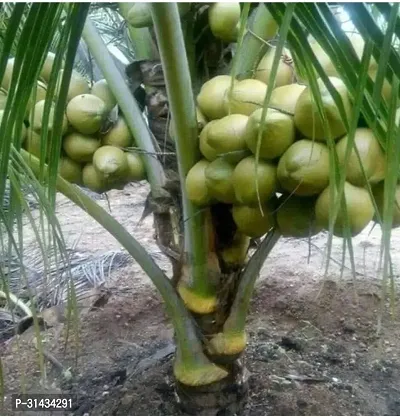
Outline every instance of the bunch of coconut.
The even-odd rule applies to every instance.
[[[62,146],[59,165],[59,173],[63,178],[72,183],[84,186],[95,192],[102,193],[115,188],[121,189],[129,182],[142,180],[146,178],[145,168],[141,157],[138,153],[128,150],[134,145],[134,141],[123,115],[118,113],[117,102],[105,80],[98,80],[91,88],[85,77],[73,69],[67,95],[67,103],[62,124]],[[54,53],[49,53],[43,65],[36,88],[29,103],[26,120],[27,129],[23,133],[23,147],[29,152],[41,159],[41,144],[43,127],[43,117],[47,92],[47,85],[49,81],[55,57]],[[3,78],[0,93],[0,109],[4,108],[8,90],[10,85],[14,59],[8,61],[5,74]],[[51,135],[53,128],[53,122],[55,103],[50,108],[47,130]],[[61,82],[63,69],[60,70],[55,96],[57,96]],[[111,118],[112,111],[117,117]]]
[[[277,86],[273,91],[267,112],[263,108],[273,60],[276,51],[272,47],[260,62],[253,79],[233,80],[230,76],[222,75],[212,78],[203,85],[197,97],[198,108],[206,122],[199,135],[199,147],[202,157],[190,170],[186,179],[187,198],[200,207],[222,202],[231,206],[233,218],[239,232],[246,236],[255,238],[263,235],[275,224],[284,236],[308,237],[330,227],[330,219],[336,190],[330,182],[330,155],[328,144],[335,146],[340,168],[346,170],[346,181],[344,187],[344,200],[333,227],[333,233],[337,236],[343,236],[346,228],[353,236],[359,234],[374,217],[374,206],[366,184],[374,186],[383,180],[385,157],[378,141],[369,128],[357,128],[354,140],[361,162],[353,150],[346,160],[346,150],[348,141],[346,129],[334,100],[322,80],[318,81],[325,116],[323,120],[317,110],[309,87],[295,82],[294,73],[289,50],[284,52],[278,67]],[[352,106],[345,84],[338,78],[331,75],[329,79],[341,97],[346,115],[351,118]]]

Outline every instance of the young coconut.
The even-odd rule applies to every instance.
[[[45,99],[37,102],[31,111],[29,120],[31,128],[37,132],[41,132],[43,128],[43,120],[46,102]],[[53,123],[55,107],[55,103],[51,103],[48,121],[48,131],[53,131]],[[62,124],[62,135],[66,134],[68,127],[68,122],[67,118],[64,113]]]
[[[381,220],[383,220],[384,200],[384,181],[372,188],[374,198],[376,203],[379,215]],[[392,228],[396,228],[400,226],[400,184],[397,184],[395,192],[395,200],[393,208],[393,217]]]
[[[197,105],[208,120],[220,119],[228,114],[224,106],[224,99],[226,92],[230,87],[232,81],[232,77],[225,75],[221,75],[214,77],[203,84],[197,97]],[[235,85],[237,83],[234,79]]]
[[[128,166],[127,181],[130,182],[142,181],[142,180],[146,179],[146,172],[145,167],[143,161],[141,157],[138,153],[130,152],[125,152],[126,157]]]
[[[234,84],[233,90],[227,89],[224,99],[224,104],[225,114],[236,114],[251,115],[256,110],[263,107],[264,102],[267,91],[267,85],[260,81],[255,79],[245,79]]]
[[[80,163],[87,162],[91,162],[95,151],[99,148],[101,144],[99,139],[90,136],[84,135],[78,132],[74,132],[64,137],[63,142],[63,148],[68,157],[75,161]]]
[[[229,162],[234,164],[238,162],[250,153],[246,145],[246,142],[244,136],[248,120],[248,116],[237,114],[232,114],[216,121],[209,128],[206,133],[207,137],[206,143],[218,156],[222,156]]]
[[[92,86],[91,93],[92,94],[102,99],[106,106],[106,108],[108,112],[110,111],[116,106],[117,102],[106,80],[102,79],[98,81]]]
[[[206,124],[204,128],[201,132],[199,138],[199,148],[201,153],[207,160],[211,162],[215,160],[216,159],[218,155],[216,151],[208,144],[208,132],[212,125],[218,122],[218,120],[212,120]]]
[[[228,204],[232,204],[236,201],[232,178],[234,169],[234,165],[229,163],[223,158],[217,158],[206,167],[204,172],[206,180],[206,186],[211,197],[213,197],[219,201]]]
[[[122,116],[119,116],[114,126],[103,136],[102,140],[102,144],[124,148],[131,146],[133,142],[133,138],[131,134],[130,130],[125,120]]]
[[[90,90],[88,82],[85,77],[75,70],[72,70],[68,91],[67,96],[67,102],[71,101],[75,97],[80,95],[87,94],[91,91]],[[55,94],[58,95],[60,89],[64,70],[60,70]]]
[[[82,171],[82,181],[84,186],[92,191],[100,194],[110,190],[111,188],[110,184],[106,180],[94,167],[92,163],[87,163],[84,167]]]
[[[366,181],[374,185],[384,179],[385,175],[386,158],[385,154],[371,129],[365,128],[359,128],[355,130],[354,144],[358,151],[359,156],[361,160],[361,165],[354,148],[351,149],[350,155],[347,161],[346,170],[346,180],[352,184],[361,187],[366,185]],[[344,168],[346,152],[348,142],[348,136],[346,135],[335,145],[339,163]],[[362,169],[363,168],[366,178],[364,177]]]
[[[83,94],[75,97],[68,103],[66,111],[68,119],[72,126],[81,133],[90,135],[99,131],[108,114],[105,103],[99,98],[91,94]]]
[[[313,236],[320,232],[322,228],[316,224],[315,213],[315,208],[316,198],[299,197],[292,195],[286,195],[284,194],[279,197],[276,219],[281,235],[287,237],[304,238]]]
[[[232,179],[236,198],[239,203],[250,206],[255,206],[259,204],[256,185],[256,158],[253,156],[248,156],[237,164],[234,170]],[[258,193],[261,203],[263,203],[270,199],[275,192],[277,187],[277,167],[271,163],[259,160],[257,168],[258,188]]]
[[[195,164],[189,171],[186,177],[186,181],[185,182],[188,199],[198,206],[206,206],[211,204],[213,199],[210,194],[206,184],[205,169],[209,166],[210,162],[204,159],[202,159]]]
[[[283,53],[280,59],[275,79],[275,87],[279,87],[293,83],[294,79],[294,71],[292,66],[293,62],[291,58],[290,51],[284,47]],[[259,80],[266,84],[270,84],[270,78],[272,67],[275,58],[276,52],[276,47],[271,47],[264,56],[259,63],[255,72],[255,79]]]
[[[346,133],[346,128],[335,102],[329,91],[320,77],[317,81],[325,114],[326,124],[320,117],[317,106],[312,96],[311,88],[307,87],[300,95],[296,104],[294,116],[294,121],[297,128],[305,137],[321,141],[326,141],[329,137],[335,141]],[[330,81],[342,100],[346,117],[350,120],[352,109],[352,105],[345,85],[341,79],[333,77],[329,77]]]
[[[259,206],[251,207],[244,205],[234,205],[232,209],[232,215],[238,230],[249,237],[256,238],[260,237],[267,233],[275,224],[275,220],[273,214],[273,209],[271,205],[267,204],[262,205],[263,212],[261,212]]]
[[[333,229],[333,235],[340,237],[344,236],[346,220],[345,213],[347,211],[350,233],[351,236],[355,236],[360,233],[372,221],[374,214],[374,207],[369,193],[366,189],[354,186],[346,181],[342,198],[346,202],[346,211],[344,209],[343,204],[340,209]],[[330,193],[332,185],[329,185],[318,197],[315,208],[316,221],[319,226],[329,231],[329,222],[330,212],[336,201],[331,201]],[[336,189],[334,191],[335,199],[338,198]]]
[[[272,92],[269,103],[269,107],[294,115],[296,103],[301,93],[305,90],[306,86],[298,84],[290,84],[275,88]]]
[[[82,184],[82,166],[78,163],[66,156],[60,158],[58,169],[58,174],[62,177],[67,181],[73,184]]]
[[[210,28],[213,35],[217,38],[229,43],[237,40],[238,32],[238,23],[239,25],[241,11],[239,2],[217,2],[210,5],[208,12],[208,19]]]
[[[328,147],[324,144],[304,139],[292,144],[279,160],[277,171],[277,177],[280,184],[285,190],[299,196],[310,196],[321,193],[328,185],[329,181],[329,152]]]
[[[272,109],[268,109],[263,126],[263,132],[261,136],[260,157],[266,159],[274,159],[280,156],[291,146],[295,139],[295,129],[293,119],[292,117],[279,111]],[[261,108],[252,113],[249,119],[246,127],[245,138],[247,145],[252,152],[256,154],[258,143],[259,132],[261,124],[263,109]]]
[[[105,145],[106,146],[102,146],[96,150],[93,156],[93,164],[95,168],[107,181],[116,182],[122,180],[127,177],[129,170],[127,158],[126,153],[117,147]]]

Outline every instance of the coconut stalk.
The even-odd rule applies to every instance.
[[[189,269],[188,283],[180,283],[179,290],[181,295],[190,310],[203,314],[210,313],[215,310],[217,300],[215,288],[208,278],[207,258],[208,254],[206,224],[205,214],[187,198],[185,183],[186,176],[189,171],[200,158],[196,113],[189,67],[178,9],[176,3],[151,4],[152,16],[163,68],[175,136],[175,142],[182,196],[183,215],[185,222],[185,262]]]

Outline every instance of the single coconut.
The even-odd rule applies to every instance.
[[[279,161],[277,171],[277,177],[280,184],[286,191],[301,196],[311,196],[319,193],[327,187],[329,182],[329,152],[328,147],[324,144],[303,139],[294,143],[289,148],[282,156]]]
[[[82,181],[84,186],[94,192],[99,193],[103,193],[110,190],[111,188],[110,184],[106,180],[94,167],[92,163],[87,163],[84,167],[82,171]]]
[[[290,53],[288,49],[284,48],[283,53],[280,59],[275,79],[275,87],[278,87],[290,84],[294,81],[294,72],[292,67],[293,63]],[[266,84],[270,84],[270,79],[272,68],[276,53],[276,47],[271,47],[264,56],[259,63],[255,72],[255,78],[260,81]]]
[[[200,134],[199,139],[199,146],[201,154],[209,161],[212,161],[216,159],[218,155],[214,148],[211,147],[208,143],[208,132],[212,125],[218,122],[218,120],[214,120],[209,122],[208,122]]]
[[[340,237],[344,237],[344,227],[346,223],[346,212],[348,217],[348,225],[350,229],[350,235],[354,236],[360,233],[368,224],[373,219],[374,213],[374,206],[368,191],[366,189],[354,186],[345,181],[344,190],[344,194],[341,199],[343,204],[343,197],[346,204],[346,210],[342,205],[339,210],[333,230],[333,235]],[[334,206],[338,197],[336,189],[334,192],[334,201],[331,201],[331,189],[332,185],[329,185],[318,197],[315,208],[316,221],[319,226],[329,231],[329,219],[331,210]]]
[[[221,250],[220,255],[226,267],[236,269],[244,264],[246,260],[247,255],[250,243],[250,238],[242,233],[237,231],[236,232],[232,242],[229,246],[225,247]]]
[[[103,123],[107,116],[107,111],[105,103],[99,98],[91,94],[83,94],[75,97],[68,103],[66,111],[68,120],[75,129],[84,134],[93,134],[99,131]]]
[[[232,179],[236,198],[239,203],[250,206],[256,206],[259,202],[263,203],[270,199],[275,192],[277,187],[277,167],[271,163],[260,160],[256,166],[256,158],[253,156],[249,156],[238,163],[234,170]],[[258,180],[258,193],[257,195],[256,177]],[[257,199],[259,195],[260,200]]]
[[[217,2],[210,5],[208,12],[208,19],[210,28],[213,35],[217,38],[227,42],[232,42],[236,41],[238,34],[238,27],[241,11],[239,2]]]
[[[197,97],[197,103],[201,111],[208,120],[220,119],[228,114],[224,106],[224,98],[227,91],[230,88],[232,81],[232,77],[225,75],[221,75],[214,77],[203,84]],[[233,82],[236,84],[235,79]]]
[[[8,91],[11,85],[12,76],[14,67],[15,58],[9,58],[7,62],[5,70],[2,81],[1,82],[1,88],[6,89],[4,90]]]
[[[106,106],[108,112],[109,111],[110,111],[116,106],[117,102],[106,80],[102,79],[98,81],[92,86],[91,93],[92,94],[102,99]]]
[[[125,152],[126,157],[128,166],[127,176],[126,179],[133,182],[137,181],[141,181],[146,179],[146,173],[145,166],[141,157],[138,153],[130,152]]]
[[[102,140],[102,144],[124,148],[131,146],[133,142],[133,138],[131,134],[130,130],[125,120],[122,116],[119,116],[114,126],[103,136]]]
[[[269,205],[262,205],[262,213],[259,206],[251,207],[244,205],[237,205],[232,207],[232,215],[238,230],[249,237],[256,238],[260,237],[267,233],[275,224],[275,220],[273,214],[273,208]]]
[[[58,174],[62,177],[67,181],[74,184],[82,184],[82,166],[78,163],[69,158],[70,157],[62,156],[59,162],[58,170]]]
[[[117,147],[105,145],[106,146],[102,146],[96,150],[93,156],[93,164],[96,170],[100,172],[107,180],[114,181],[121,179],[126,178],[129,171],[126,153]]]
[[[265,98],[267,91],[267,85],[260,81],[255,79],[246,79],[241,81],[236,82],[232,90],[229,89],[225,92],[224,103],[225,114],[238,114],[249,115],[264,105]]]
[[[305,85],[295,84],[290,84],[288,85],[284,85],[280,87],[275,88],[272,92],[268,106],[294,115],[295,109],[296,104],[299,97],[306,87]]]
[[[212,202],[212,198],[208,190],[206,183],[205,170],[209,166],[210,162],[204,159],[197,162],[189,171],[186,177],[186,181],[185,182],[188,199],[198,206],[204,206],[208,205]]]
[[[292,195],[283,194],[279,198],[276,218],[278,226],[282,236],[300,238],[310,237],[315,235],[321,231],[321,227],[316,224],[315,213],[315,209],[316,197],[299,197]]]
[[[43,130],[43,120],[45,109],[46,103],[45,99],[37,102],[31,111],[29,120],[31,126],[35,131],[40,132]],[[48,121],[48,131],[52,131],[53,127],[55,107],[55,103],[51,103]],[[68,126],[68,122],[67,118],[64,113],[62,123],[62,130],[61,134],[63,135],[67,132]]]
[[[209,128],[206,133],[207,135],[207,145],[215,151],[216,155],[223,156],[228,162],[235,163],[239,162],[242,159],[249,154],[249,153],[244,136],[248,120],[248,116],[237,114],[232,114],[216,121]]]
[[[381,182],[372,188],[373,194],[381,221],[383,221],[384,199],[384,182]],[[395,199],[393,209],[393,217],[392,228],[396,228],[400,226],[400,184],[397,184],[395,192]]]
[[[292,117],[279,111],[272,109],[268,109],[263,126],[263,131],[261,136],[260,157],[267,159],[274,159],[282,155],[291,145],[295,139],[295,129]],[[252,113],[249,119],[246,127],[245,138],[247,145],[252,152],[256,155],[259,134],[262,118],[263,109],[261,108]]]
[[[50,52],[49,52],[45,60],[40,73],[40,78],[41,78],[47,83],[49,83],[52,70],[56,55],[54,53]],[[61,67],[62,69],[64,66],[64,62],[62,62]]]
[[[75,70],[72,70],[71,76],[68,89],[67,98],[67,102],[71,101],[75,97],[80,95],[87,94],[91,91],[90,90],[88,82],[85,77]],[[58,95],[60,90],[64,70],[60,70],[56,88],[56,95]]]
[[[91,162],[95,151],[99,148],[101,144],[99,139],[90,136],[84,135],[78,132],[74,132],[64,137],[63,142],[63,148],[66,154],[73,160],[80,163],[85,162]]]
[[[234,165],[221,158],[217,158],[206,167],[205,170],[206,185],[210,195],[219,201],[225,203],[230,204],[236,202],[232,178],[234,169]]]
[[[356,186],[366,186],[366,181],[374,185],[384,179],[385,175],[386,158],[385,154],[371,129],[365,128],[359,128],[355,130],[354,145],[351,150],[346,167],[346,180]],[[348,144],[348,136],[346,134],[336,145],[336,149],[339,163],[344,169],[346,152]],[[356,153],[355,148],[357,149],[361,161],[361,165]],[[364,177],[362,169],[363,168],[366,178]]]
[[[296,126],[302,134],[308,138],[326,142],[330,138],[335,140],[342,136],[346,133],[346,128],[335,102],[329,91],[321,79],[318,79],[317,81],[320,92],[323,109],[325,114],[326,124],[321,117],[316,104],[314,101],[310,88],[308,86],[300,95],[295,106],[294,121]],[[341,79],[333,77],[328,77],[342,100],[346,117],[350,120],[352,112],[352,105],[345,85]]]

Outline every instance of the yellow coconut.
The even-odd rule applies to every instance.
[[[114,181],[121,179],[126,178],[127,174],[129,171],[126,153],[119,148],[112,146],[104,145],[106,146],[102,146],[96,150],[93,156],[93,164],[96,170],[98,171],[107,179]]]
[[[146,173],[145,166],[141,157],[138,153],[132,152],[125,152],[126,157],[128,166],[127,176],[126,179],[133,182],[137,181],[141,181],[146,179]]]
[[[369,193],[366,189],[354,186],[346,181],[342,198],[346,203],[346,211],[341,206],[335,223],[333,233],[335,236],[344,237],[344,227],[346,223],[346,212],[347,210],[348,222],[351,236],[359,235],[373,218],[374,214],[374,207]],[[318,197],[315,208],[316,221],[319,226],[327,230],[329,229],[329,214],[336,203],[337,197],[337,192],[335,191],[335,198],[333,202],[330,195],[332,185],[329,185]]]
[[[280,87],[275,88],[272,92],[271,97],[269,102],[269,106],[277,109],[294,115],[296,103],[301,93],[305,90],[306,85],[294,84],[284,85]]]
[[[225,75],[219,75],[211,79],[204,83],[197,97],[197,103],[200,110],[205,116],[209,120],[219,119],[227,115],[229,113],[225,110],[224,103],[224,98],[227,90],[229,89],[232,82],[232,77]],[[235,85],[236,81],[234,81]]]
[[[289,49],[284,48],[278,67],[275,79],[275,87],[278,87],[290,84],[294,82],[294,76],[293,63]],[[255,72],[255,78],[260,81],[264,82],[266,85],[270,84],[270,78],[272,67],[275,58],[276,52],[276,47],[271,47],[264,56],[259,63]]]
[[[321,79],[317,79],[326,120],[326,125],[323,121],[318,112],[318,108],[313,100],[312,94],[309,86],[301,93],[296,104],[294,116],[294,121],[297,128],[305,137],[321,141],[325,141],[329,138],[336,140],[346,133],[346,128],[338,109],[330,93]],[[345,85],[341,79],[333,77],[329,77],[330,81],[340,96],[342,100],[346,117],[350,120],[352,112],[352,105]]]
[[[239,2],[217,2],[211,4],[208,11],[208,20],[211,31],[215,37],[227,42],[232,42],[236,40],[238,35],[238,25],[240,18],[241,11]]]
[[[205,170],[209,166],[210,162],[204,159],[203,159],[198,162],[191,168],[187,174],[185,183],[187,195],[190,201],[199,206],[203,206],[208,205],[212,202],[212,198],[208,190],[206,183]]]
[[[208,143],[208,131],[211,127],[214,124],[218,122],[218,120],[215,120],[208,122],[200,134],[199,139],[199,146],[201,154],[209,161],[212,161],[216,159],[218,155],[214,148],[211,147]]]
[[[316,197],[300,197],[284,194],[279,197],[277,205],[278,205],[276,218],[278,226],[282,236],[300,238],[310,237],[320,232],[322,228],[316,224],[315,213],[315,209]]]
[[[354,143],[355,146],[361,159],[361,165],[353,146],[346,166],[346,180],[352,184],[358,186],[362,186],[367,185],[362,170],[363,168],[367,181],[372,184],[376,184],[385,178],[385,171],[386,159],[385,154],[371,129],[365,128],[359,128],[355,130]],[[348,136],[346,135],[336,144],[336,148],[339,164],[344,168],[346,152],[348,144]]]
[[[73,160],[80,163],[85,162],[91,162],[94,154],[96,150],[100,147],[100,140],[94,137],[84,135],[78,132],[74,132],[64,137],[63,142],[63,148],[66,154]]]
[[[78,163],[69,158],[70,157],[62,156],[59,162],[58,170],[58,174],[62,177],[67,181],[74,184],[82,184],[82,166]]]
[[[205,170],[206,185],[210,195],[219,201],[228,204],[236,202],[232,179],[234,166],[222,158],[217,158],[206,167]]]
[[[98,81],[92,86],[91,93],[92,94],[102,99],[106,106],[108,112],[109,111],[110,111],[116,106],[117,102],[106,80],[102,79]]]
[[[80,96],[78,95],[89,94],[90,90],[88,82],[85,77],[81,75],[78,71],[72,70],[67,96],[67,102],[71,101],[75,97]],[[60,70],[57,84],[56,89],[56,95],[58,95],[60,89],[64,70]]]
[[[225,114],[238,114],[251,115],[256,110],[263,107],[267,90],[267,85],[260,81],[255,79],[246,79],[235,83],[232,91],[228,90],[225,92],[224,103]]]
[[[253,156],[249,156],[238,163],[234,170],[232,179],[236,198],[239,203],[244,205],[253,206],[259,204],[258,195],[262,204],[274,195],[277,187],[277,169],[275,165],[271,163],[259,160],[257,168],[257,177],[256,174],[256,158]],[[258,194],[257,196],[256,177],[258,180]]]
[[[114,126],[103,136],[102,141],[102,145],[107,145],[125,148],[131,146],[133,142],[133,138],[131,134],[130,130],[125,120],[122,116],[119,116]]]
[[[279,161],[277,171],[277,175],[279,183],[286,191],[301,196],[311,196],[319,193],[327,187],[329,182],[329,152],[328,147],[324,144],[303,139],[296,142],[284,153]]]
[[[373,194],[377,207],[380,218],[383,222],[384,198],[384,182],[381,182],[373,187]],[[400,226],[400,184],[397,184],[395,192],[395,199],[393,209],[393,217],[392,228],[396,228]]]
[[[75,129],[84,134],[93,134],[99,131],[108,114],[105,103],[99,98],[91,94],[83,94],[75,97],[68,103],[66,111],[68,120]]]
[[[49,83],[52,70],[55,58],[55,54],[51,52],[49,52],[45,60],[40,73],[40,78],[41,78],[47,83]],[[64,62],[62,62],[61,67],[62,69],[64,66]]]
[[[273,208],[269,205],[262,205],[263,212],[261,212],[259,206],[251,207],[244,205],[234,205],[232,209],[232,216],[239,231],[249,237],[256,238],[260,237],[267,233],[275,224],[275,220],[273,214]]]
[[[260,157],[266,159],[275,159],[283,154],[295,140],[295,129],[292,117],[279,111],[272,109],[268,109],[267,114],[264,120],[263,131],[261,136]],[[262,117],[263,109],[259,109],[250,115],[246,128],[245,137],[247,145],[254,155],[257,149],[259,133]]]
[[[99,193],[103,193],[110,190],[111,186],[107,182],[105,178],[95,169],[92,163],[87,163],[84,167],[82,171],[82,181],[84,186],[89,189],[95,192]]]
[[[223,248],[220,254],[223,261],[228,268],[237,268],[243,265],[246,260],[247,255],[250,242],[250,238],[242,233],[237,231],[234,236],[232,243],[228,246]]]
[[[32,128],[37,132],[41,132],[43,128],[43,118],[46,104],[45,99],[37,102],[31,111],[29,120]],[[55,109],[55,105],[56,104],[52,103],[50,109],[48,121],[48,131],[53,131],[53,122]],[[66,134],[68,127],[68,122],[67,118],[64,113],[62,124],[62,135]]]

